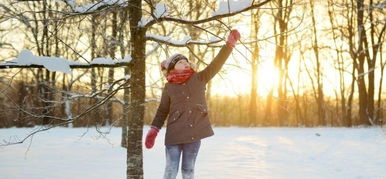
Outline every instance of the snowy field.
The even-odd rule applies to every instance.
[[[203,140],[196,165],[196,179],[218,179],[282,178],[386,178],[386,128],[375,128],[232,128],[215,128],[215,136]],[[87,179],[124,179],[126,168],[126,150],[120,147],[121,128],[114,128],[104,137],[100,136],[94,128],[87,129],[83,128],[70,129],[66,128],[57,128],[36,135],[25,143],[6,147],[0,147],[0,179]],[[157,179],[162,178],[164,166],[164,149],[163,142],[164,130],[162,130],[157,139],[155,147],[150,150],[144,149],[144,170],[146,179]],[[9,129],[0,129],[0,141],[7,140],[17,137],[21,138],[33,129],[29,128],[13,128]],[[109,131],[106,127],[101,131]],[[145,127],[145,133],[149,127]]]

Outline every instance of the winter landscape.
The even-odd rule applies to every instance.
[[[386,85],[384,81],[386,65],[386,0],[209,0],[0,0],[0,179],[156,179],[185,178],[211,179],[312,178],[386,179]]]

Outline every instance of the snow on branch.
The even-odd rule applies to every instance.
[[[377,9],[386,9],[386,1],[382,2],[378,4],[373,5],[372,8]]]
[[[164,36],[160,36],[152,34],[146,34],[146,39],[165,44],[177,47],[184,47],[187,45],[193,44],[198,45],[208,45],[217,43],[222,41],[222,40],[216,37],[212,37],[209,41],[193,40],[192,40],[190,36],[186,36],[181,40],[180,41],[174,40],[170,37]]]
[[[138,23],[138,26],[143,27],[147,25],[147,23],[148,23],[161,17],[164,17],[168,15],[168,8],[165,4],[160,2],[159,4],[158,2],[155,8],[155,9],[151,15],[152,16],[151,18],[147,18],[143,17],[141,19]]]
[[[57,0],[57,1],[66,3],[75,13],[89,13],[94,12],[101,9],[105,7],[112,6],[120,6],[124,7],[127,6],[127,1],[125,0],[102,0],[98,2],[94,3],[92,3],[81,6],[76,5],[75,1],[73,0]]]
[[[212,13],[212,16],[220,15],[224,15],[224,14],[236,12],[246,8],[252,5],[253,2],[250,0],[222,0],[217,2],[219,2],[219,7],[216,11]]]
[[[158,18],[146,19],[142,19],[138,22],[139,26],[147,28],[156,23],[158,23],[164,21],[169,21],[176,22],[182,24],[199,24],[208,22],[235,15],[244,12],[261,7],[271,1],[272,0],[266,0],[262,2],[255,4],[250,0],[229,0],[229,6],[227,1],[223,2],[220,2],[220,6],[219,9],[214,12],[211,17],[205,19],[197,20],[187,20],[179,18],[171,17],[166,15]]]
[[[0,69],[17,68],[45,68],[51,71],[56,71],[71,74],[71,68],[80,68],[103,67],[115,67],[126,66],[130,64],[131,60],[131,56],[127,56],[123,59],[117,60],[113,60],[110,58],[97,58],[92,61],[88,64],[89,63],[82,63],[68,60],[63,58],[57,57],[37,56],[33,55],[31,51],[27,50],[22,50],[16,59],[11,60],[4,63],[0,63]]]

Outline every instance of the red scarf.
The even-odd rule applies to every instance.
[[[193,69],[189,69],[187,70],[173,70],[168,73],[167,77],[167,81],[171,83],[182,83],[188,80],[194,72],[194,70]]]

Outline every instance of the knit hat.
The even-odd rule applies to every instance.
[[[167,59],[161,62],[161,71],[163,71],[165,76],[167,76],[165,75],[171,71],[169,70],[172,70],[177,62],[180,60],[188,60],[184,55],[180,54],[175,54],[171,56]]]

